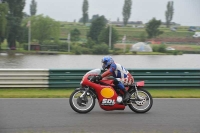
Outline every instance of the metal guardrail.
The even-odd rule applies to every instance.
[[[129,71],[133,76],[135,80],[135,82],[143,80],[145,81],[145,87],[152,88],[159,88],[157,87],[164,88],[175,88],[180,87],[185,88],[183,87],[190,88],[200,88],[200,69],[128,69]],[[74,70],[56,69],[52,69],[50,70],[49,81],[49,87],[55,88],[56,87],[78,87],[82,78],[82,76],[90,69],[80,70]]]
[[[45,69],[0,69],[0,88],[22,88],[20,87],[27,88],[71,88],[78,87],[80,86],[80,82],[84,74],[90,70],[91,69],[49,69],[51,70]],[[143,80],[145,81],[145,87],[150,88],[199,88],[200,90],[200,69],[128,69],[129,71],[133,76],[135,80],[135,82]]]
[[[49,70],[43,69],[34,69],[36,70],[30,69],[0,69],[0,88],[22,88],[20,87],[29,88],[29,87],[36,88],[40,87],[43,88],[43,87],[48,88],[49,86]]]

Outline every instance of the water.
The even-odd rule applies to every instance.
[[[101,60],[103,56],[104,55],[24,55],[22,54],[8,55],[5,53],[0,53],[0,68],[13,69],[27,69],[25,68],[32,69],[79,69],[96,68],[100,68],[101,66]],[[200,54],[187,54],[183,55],[114,55],[112,56],[115,61],[116,62],[122,64],[124,67],[129,68],[200,68]]]

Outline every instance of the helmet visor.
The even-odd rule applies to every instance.
[[[101,64],[103,69],[105,70],[105,64],[102,62]]]

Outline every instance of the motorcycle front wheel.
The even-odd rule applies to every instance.
[[[136,92],[134,91],[129,94],[131,94],[130,103],[128,105],[131,110],[137,113],[145,113],[150,110],[153,104],[153,99],[150,93],[146,90],[142,89],[138,89],[138,98]]]
[[[87,113],[89,112],[94,108],[95,104],[95,98],[89,93],[91,92],[87,92],[87,94],[85,94],[82,98],[82,96],[85,91],[83,90],[75,90],[70,96],[69,102],[72,109],[77,112],[80,113]]]

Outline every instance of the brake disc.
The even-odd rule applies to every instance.
[[[145,101],[146,103],[146,98],[142,97],[144,96],[139,96],[140,101],[139,99],[139,101],[135,101],[138,106],[140,106],[144,105]]]
[[[77,104],[82,107],[86,106],[86,104],[88,100],[87,98],[83,98],[83,99],[79,97],[77,99]]]

